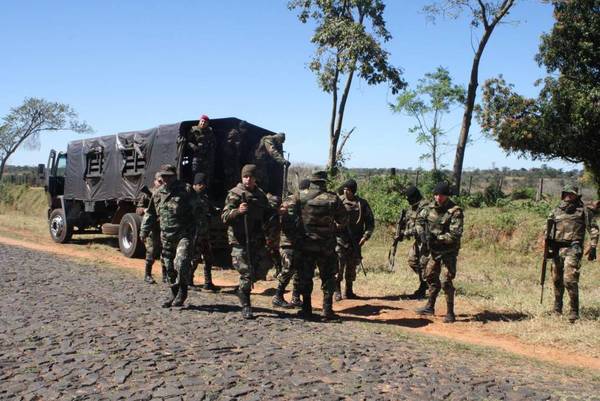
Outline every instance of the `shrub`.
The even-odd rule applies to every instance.
[[[509,197],[513,200],[523,200],[525,199],[534,200],[536,195],[536,191],[534,188],[530,187],[520,187],[522,188],[517,188],[512,191]]]

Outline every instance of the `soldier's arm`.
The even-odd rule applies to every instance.
[[[265,139],[265,148],[272,158],[278,163],[282,165],[286,164],[287,162],[284,157],[274,144],[272,139]]]
[[[230,192],[227,197],[223,209],[221,216],[223,223],[229,225],[233,224],[237,217],[239,217],[241,214],[238,209],[241,202],[241,198],[234,194]]]
[[[460,208],[456,208],[451,215],[450,221],[449,228],[448,232],[438,235],[437,240],[442,243],[450,245],[454,244],[460,241],[463,231],[463,213]]]
[[[144,238],[148,236],[148,235],[152,230],[155,225],[158,221],[157,214],[154,197],[151,197],[150,202],[147,208],[143,217],[141,226],[140,231],[140,237]]]
[[[348,225],[348,213],[343,204],[340,198],[336,196],[336,200],[334,212],[334,218],[336,225],[337,230],[340,232],[345,232]]]
[[[363,206],[364,204],[364,211],[363,209],[364,217],[365,230],[363,236],[366,240],[370,239],[373,233],[375,225],[375,221],[373,213],[371,208],[367,201],[364,201]]]
[[[595,220],[593,211],[587,209],[587,212],[585,213],[586,219],[586,226],[590,235],[590,248],[596,248],[598,243],[599,236],[600,230],[598,225]]]

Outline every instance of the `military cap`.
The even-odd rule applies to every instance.
[[[353,179],[349,179],[343,183],[342,188],[346,188],[350,190],[353,194],[356,194],[357,190],[357,182]]]
[[[284,132],[281,132],[273,136],[276,138],[282,143],[285,142],[286,136]]]
[[[315,171],[311,174],[310,181],[311,182],[326,182],[327,180],[327,172],[322,170],[317,170],[319,171]]]
[[[248,164],[244,165],[241,171],[241,177],[248,176],[256,177],[256,169],[257,169],[256,165],[252,164]]]
[[[193,183],[194,185],[199,184],[206,184],[206,174],[202,173],[197,173],[194,177]]]
[[[309,188],[310,184],[310,180],[305,178],[300,181],[298,185],[299,190],[304,190]]]
[[[443,182],[439,182],[435,187],[433,191],[434,196],[435,195],[441,195],[450,196],[451,194],[450,187],[448,183],[444,181]]]
[[[418,202],[422,199],[422,196],[420,192],[416,186],[409,186],[406,190],[405,192],[408,203],[412,205]]]
[[[172,176],[177,174],[176,169],[176,167],[170,164],[163,164],[165,165],[161,165],[159,170],[158,173],[162,176]]]
[[[573,194],[577,196],[579,195],[578,188],[578,187],[572,184],[565,184],[561,191],[563,195],[563,197],[565,193],[569,193]]]

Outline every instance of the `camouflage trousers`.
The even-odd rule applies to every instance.
[[[424,275],[425,271],[428,261],[428,256],[424,256],[420,255],[420,251],[418,242],[414,241],[408,252],[408,264],[411,269],[419,276],[419,281],[424,281]]]
[[[357,268],[362,260],[361,254],[352,247],[345,247],[339,244],[336,247],[336,252],[338,260],[338,270],[336,276],[336,280],[339,284],[345,279],[346,283],[355,281]]]
[[[240,275],[238,288],[241,293],[249,294],[251,290],[253,281],[264,280],[266,279],[267,273],[271,266],[264,244],[251,246],[252,258],[251,262],[254,269],[254,276],[252,281],[250,267],[250,261],[247,254],[246,247],[238,245],[232,245],[231,257],[233,266]]]
[[[300,265],[299,278],[299,291],[303,296],[310,296],[313,290],[313,278],[315,270],[318,266],[321,282],[321,288],[325,297],[332,297],[335,289],[337,269],[337,256],[332,247],[330,248],[324,247],[318,250],[312,247],[302,249],[302,261]]]
[[[145,260],[151,263],[160,258],[161,254],[160,228],[156,228],[151,231],[145,239],[144,243],[146,252]]]
[[[192,263],[193,266],[197,266],[201,261],[206,265],[212,266],[214,258],[213,257],[212,247],[208,238],[204,237],[202,238],[198,238],[196,241]]]
[[[180,286],[178,285],[187,286],[189,283],[191,256],[191,240],[187,235],[180,238],[169,238],[168,240],[162,239],[162,258],[166,269],[170,284]]]
[[[454,294],[453,280],[456,275],[458,253],[454,252],[439,254],[433,251],[425,267],[424,278],[428,285],[429,296],[436,296],[442,288],[446,294]]]
[[[281,248],[280,252],[282,264],[282,270],[278,277],[279,287],[284,290],[293,278],[293,291],[298,293],[300,284],[299,279],[299,272],[298,272],[301,261],[302,262],[299,251],[292,248]]]
[[[564,294],[565,286],[571,299],[576,299],[578,296],[578,283],[580,274],[581,260],[583,251],[582,246],[578,243],[574,243],[570,246],[558,248],[558,254],[553,261],[552,274],[555,297],[560,297],[561,300]]]

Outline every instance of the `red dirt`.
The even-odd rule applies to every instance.
[[[348,320],[365,321],[375,321],[396,326],[408,332],[412,331],[438,337],[442,337],[456,342],[496,348],[511,353],[542,361],[600,371],[600,358],[593,357],[559,349],[551,346],[526,344],[514,336],[497,334],[490,331],[486,325],[503,323],[478,323],[473,321],[475,316],[467,314],[459,314],[454,325],[443,324],[440,317],[422,318],[413,311],[423,302],[419,301],[379,299],[366,297],[358,300],[344,300],[335,304],[334,309]],[[88,245],[72,244],[57,244],[48,239],[41,238],[25,230],[18,233],[28,240],[21,240],[0,236],[0,243],[27,248],[62,256],[66,256],[94,262],[105,263],[120,268],[134,269],[142,273],[144,264],[143,260],[125,258],[117,250],[111,251],[100,249],[91,249]],[[222,286],[237,286],[237,274],[233,271],[222,270],[214,273],[215,284]],[[273,281],[256,283],[253,292],[258,294],[267,293],[275,286]],[[502,314],[485,311],[477,315],[485,320],[503,320]],[[321,306],[320,294],[315,294],[312,305]],[[456,310],[462,311],[460,303]]]

